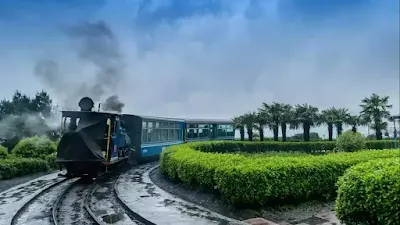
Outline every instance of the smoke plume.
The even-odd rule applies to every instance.
[[[10,139],[16,136],[23,137],[28,137],[37,135],[38,136],[47,135],[49,131],[53,131],[59,129],[60,123],[58,115],[54,115],[48,118],[44,118],[38,113],[25,113],[21,115],[8,115],[4,117],[0,120],[0,139]]]
[[[76,52],[76,56],[83,64],[94,66],[95,71],[91,79],[85,80],[81,77],[78,79],[71,79],[71,74],[60,69],[62,65],[54,60],[42,60],[37,63],[34,70],[34,74],[53,90],[59,99],[63,100],[63,105],[67,107],[76,107],[79,100],[84,96],[88,96],[96,102],[102,101],[106,98],[105,104],[107,109],[116,109],[112,111],[121,112],[124,104],[119,101],[116,95],[110,95],[118,86],[124,78],[123,73],[125,66],[118,42],[110,27],[103,21],[99,21],[94,23],[85,22],[63,29],[65,33],[70,39]]]
[[[104,103],[102,105],[102,109],[105,111],[112,111],[120,113],[122,112],[122,108],[123,108],[125,104],[120,101],[118,96],[117,95],[113,95],[113,96],[108,97]]]

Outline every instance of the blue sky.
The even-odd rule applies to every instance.
[[[324,108],[335,106],[347,107],[354,112],[358,112],[360,100],[374,92],[384,95],[389,95],[394,105],[393,113],[399,112],[399,0],[230,0],[146,0],[89,0],[85,1],[37,0],[3,0],[0,4],[0,58],[0,68],[3,86],[0,90],[1,97],[9,98],[16,88],[31,94],[43,88],[50,91],[55,100],[66,107],[74,106],[76,99],[83,94],[92,94],[100,101],[113,94],[118,94],[125,103],[124,112],[131,113],[181,117],[226,118],[258,108],[261,102],[279,101],[294,104],[306,102]],[[66,31],[72,27],[81,26],[85,22],[96,23],[101,20],[112,33],[112,38],[103,37],[89,37],[85,32],[74,36]],[[42,60],[52,60],[58,65],[57,72],[51,79],[35,75],[35,65]],[[118,68],[113,80],[102,76],[106,83],[101,94],[91,92],[100,69],[107,67]],[[118,60],[97,56],[110,51],[121,56]],[[88,46],[96,52],[83,59],[82,52]]]

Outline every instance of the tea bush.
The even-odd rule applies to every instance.
[[[366,150],[354,153],[335,153],[323,155],[296,156],[292,157],[286,155],[282,157],[278,154],[274,154],[265,156],[251,157],[241,154],[209,153],[227,150],[229,145],[236,147],[240,146],[240,142],[228,142],[206,143],[200,142],[167,147],[161,154],[160,161],[160,169],[170,178],[187,184],[220,192],[229,203],[238,205],[249,204],[258,204],[262,205],[268,203],[290,201],[301,201],[315,198],[335,196],[336,192],[336,183],[339,177],[343,175],[346,169],[361,162],[365,162],[372,159],[397,157],[399,153],[395,150],[380,150],[370,151]],[[251,146],[255,149],[255,145],[246,142],[242,146]],[[213,150],[209,146],[216,146],[218,150]],[[202,152],[200,150],[210,152]]]
[[[350,130],[342,133],[336,140],[336,144],[335,151],[339,151],[350,152],[358,151],[366,148],[365,139],[362,135],[362,134],[358,132],[354,132]]]
[[[27,158],[38,158],[45,159],[46,157],[47,156],[52,154],[56,152],[56,144],[49,139],[45,137],[40,137],[36,136],[34,137],[26,138],[19,141],[12,151],[13,154],[20,157]]]
[[[9,153],[8,155],[8,151],[7,148],[4,147],[0,145],[0,159],[4,159],[8,157]]]
[[[344,176],[339,179],[338,184],[338,196],[336,200],[335,210],[338,218],[344,223],[348,225],[365,224],[376,224],[395,225],[399,224],[400,218],[400,158],[388,159],[373,160],[369,162],[359,164],[351,168],[345,172]]]
[[[37,172],[41,172],[49,170],[49,166],[47,162],[46,161],[41,159],[23,158],[12,158],[10,159],[4,159],[0,160],[0,180],[9,179],[18,176],[20,176]]]
[[[247,152],[251,153],[260,152],[294,152],[317,153],[322,153],[334,151],[337,142],[329,141],[301,142],[261,142],[239,141],[212,141],[210,142],[205,142],[191,143],[194,148],[201,151],[206,152],[218,152],[222,153],[239,152]],[[374,140],[372,141],[365,141],[365,149],[389,149],[394,148],[394,144],[393,140],[382,140],[378,141]]]

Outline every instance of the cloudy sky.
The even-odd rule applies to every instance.
[[[2,0],[0,8],[0,75],[2,79],[0,97],[10,98],[16,88],[30,95],[41,89],[48,90],[55,101],[66,107],[74,106],[81,95],[87,95],[101,102],[111,95],[117,95],[125,104],[123,111],[127,113],[190,118],[228,118],[258,108],[262,102],[308,103],[323,108],[334,107],[347,107],[353,112],[359,112],[360,100],[374,92],[383,95],[388,95],[394,107],[391,113],[399,113],[399,0],[393,0],[219,0],[92,0],[82,1],[40,0]],[[326,128],[313,129],[325,133]]]

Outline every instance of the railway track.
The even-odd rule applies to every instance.
[[[118,225],[156,225],[145,219],[130,209],[120,198],[116,188],[118,176],[108,176],[90,182],[86,181],[81,178],[64,179],[54,183],[47,187],[37,194],[19,209],[12,218],[11,225],[33,224],[50,225],[107,225],[111,224]]]
[[[156,225],[153,223],[145,219],[133,211],[123,203],[122,199],[119,198],[118,193],[116,188],[118,176],[115,177],[107,178],[103,180],[96,181],[91,187],[87,196],[85,200],[85,207],[87,211],[97,223],[97,224],[102,225],[114,224],[117,225]]]
[[[46,209],[52,203],[49,203],[48,199],[54,199],[58,191],[62,190],[65,185],[67,185],[70,179],[63,179],[52,184],[47,187],[41,191],[37,194],[20,208],[12,218],[11,225],[27,224],[28,219],[38,220],[39,222],[46,221],[46,218],[42,216]],[[48,222],[44,222],[43,225],[51,223]]]

